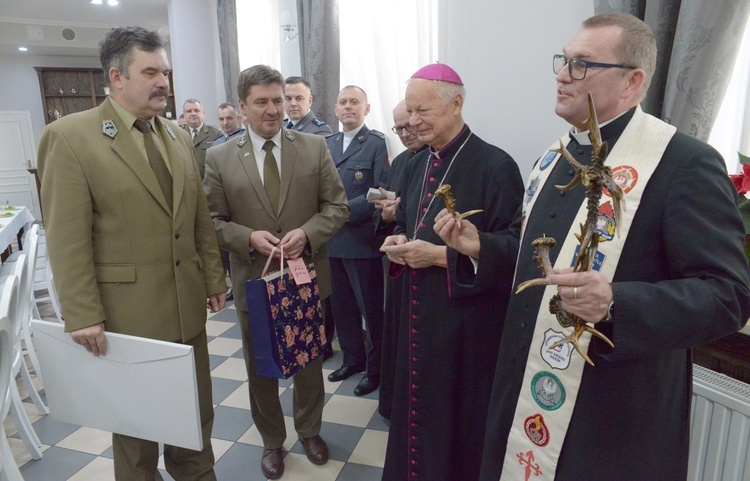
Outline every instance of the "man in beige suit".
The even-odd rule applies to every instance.
[[[248,327],[248,310],[243,281],[259,277],[273,247],[283,247],[285,256],[315,263],[321,298],[330,296],[330,273],[326,244],[349,216],[345,192],[323,137],[282,129],[284,114],[284,76],[268,66],[255,66],[241,72],[237,83],[241,109],[246,118],[248,131],[239,138],[213,148],[207,152],[204,186],[220,247],[230,252],[231,273],[249,381],[251,412],[265,447],[261,464],[264,475],[272,479],[280,477],[284,470],[281,448],[286,437],[284,419],[278,396],[278,379],[256,375],[252,339]],[[294,375],[294,411],[295,427],[310,462],[323,465],[328,459],[327,445],[319,435],[324,401],[324,387],[322,375],[322,356]]]
[[[49,261],[53,269],[67,330],[76,342],[98,357],[107,353],[105,330],[190,345],[194,348],[203,436],[202,452],[169,446],[164,447],[165,468],[176,481],[215,481],[210,434],[213,422],[210,375],[206,335],[206,298],[212,312],[224,308],[226,288],[215,234],[212,227],[189,135],[158,114],[166,108],[170,66],[159,34],[138,27],[112,28],[100,45],[102,65],[110,86],[110,97],[97,108],[64,117],[47,126],[40,141],[38,154]],[[157,469],[158,443],[113,434],[115,476],[118,481],[161,480]]]

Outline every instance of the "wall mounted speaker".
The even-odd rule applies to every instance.
[[[75,40],[76,36],[77,36],[76,31],[71,28],[63,28],[61,32],[62,37],[66,40],[71,41]]]

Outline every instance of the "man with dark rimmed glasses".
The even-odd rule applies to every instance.
[[[549,254],[555,272],[545,278],[549,286],[529,289],[511,297],[503,328],[488,417],[480,479],[484,481],[531,479],[538,481],[686,480],[688,463],[692,377],[691,348],[737,331],[750,315],[749,268],[743,253],[744,228],[736,205],[736,194],[720,155],[710,146],[643,112],[639,107],[655,69],[656,43],[650,28],[635,17],[621,13],[590,17],[552,62],[557,84],[555,113],[572,127],[541,156],[530,174],[525,199],[512,230],[521,235],[514,285],[540,276],[531,241],[545,235],[558,241]],[[554,186],[570,184],[577,172],[557,151],[561,143],[579,164],[591,166],[593,148],[587,125],[589,92],[593,98],[602,140],[609,145],[606,163],[621,188],[626,207],[621,216],[613,216],[613,199],[606,190],[596,204],[598,245],[592,270],[574,273],[571,267],[578,241],[575,236],[588,213],[585,189],[579,185],[565,192]],[[584,333],[582,349],[594,363],[590,366],[570,344],[556,344],[572,332],[548,311],[551,296],[559,294],[563,309],[587,322],[611,340],[615,347]],[[449,216],[434,225],[450,245],[472,236],[472,223],[464,220],[460,230]],[[498,247],[496,256],[506,254]]]

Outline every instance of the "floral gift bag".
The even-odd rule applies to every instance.
[[[249,316],[249,326],[252,337],[255,357],[256,373],[264,376],[284,379],[288,378],[322,355],[322,349],[327,342],[321,311],[321,302],[314,264],[304,264],[310,281],[299,285],[288,267],[284,269],[282,249],[282,270],[266,276],[273,252],[266,263],[261,278],[245,281]]]

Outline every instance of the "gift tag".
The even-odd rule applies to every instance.
[[[295,280],[295,283],[298,285],[306,284],[311,282],[311,278],[306,265],[302,258],[298,258],[293,260],[289,259],[286,260],[288,266],[291,273]]]

